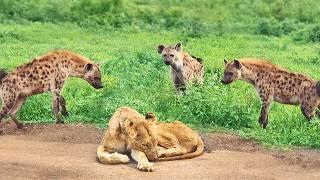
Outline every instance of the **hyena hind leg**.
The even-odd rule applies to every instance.
[[[262,127],[264,130],[267,126],[268,124],[268,114],[270,109],[271,103],[272,102],[270,97],[263,97],[261,94],[261,99],[262,103],[260,115],[259,119],[259,123]]]
[[[10,111],[9,114],[11,118],[15,123],[18,128],[21,129],[25,126],[24,125],[18,121],[16,116],[17,112],[21,109],[21,107],[25,101],[26,99],[26,97],[24,96],[18,96],[14,104],[14,105]]]
[[[14,104],[14,98],[11,98],[7,99],[3,99],[2,101],[2,105],[0,109],[0,124],[2,120],[8,113],[12,108]],[[2,127],[1,125],[0,130],[0,134],[3,134]]]

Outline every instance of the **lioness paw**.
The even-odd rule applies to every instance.
[[[122,155],[118,158],[120,158],[121,163],[129,163],[130,161],[129,157],[126,155]]]
[[[140,162],[139,164],[138,162],[137,168],[142,171],[148,171],[146,172],[154,171],[153,163],[147,162]]]

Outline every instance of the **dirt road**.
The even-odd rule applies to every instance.
[[[320,151],[312,150],[303,150],[287,152],[272,151],[263,149],[259,144],[254,141],[240,139],[237,136],[225,134],[203,134],[202,136],[206,145],[206,152],[204,155],[194,159],[168,162],[156,162],[154,172],[140,172],[135,167],[134,161],[128,165],[107,165],[101,164],[96,161],[95,153],[97,145],[103,135],[103,131],[87,125],[29,125],[27,131],[16,130],[13,124],[5,124],[6,131],[4,136],[0,136],[0,179],[8,180],[11,179],[118,179],[195,179],[305,179],[320,179]]]

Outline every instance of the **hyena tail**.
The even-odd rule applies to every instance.
[[[316,84],[316,88],[318,96],[320,96],[320,82],[319,80]]]
[[[4,77],[8,75],[9,74],[5,71],[6,70],[0,69],[0,85],[1,83],[1,82]]]
[[[198,57],[196,57],[192,55],[191,56],[191,57],[198,61],[200,64],[203,64],[203,59]]]

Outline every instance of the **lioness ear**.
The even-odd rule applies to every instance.
[[[158,48],[158,53],[161,54],[165,46],[163,45],[159,45]]]
[[[136,133],[136,131],[132,129],[133,124],[134,125],[133,121],[127,118],[121,121],[120,122],[121,131],[128,135],[132,137],[135,137]]]
[[[181,42],[178,42],[175,46],[176,51],[180,52],[182,50],[182,46]]]
[[[132,127],[134,123],[129,119],[126,119],[125,122],[125,126],[128,127]]]
[[[241,64],[238,60],[234,60],[234,64],[233,62],[234,65],[237,69],[241,69],[242,65]]]
[[[130,119],[126,118],[120,121],[120,126],[122,129],[126,129],[126,128],[134,126],[133,125],[133,123]]]
[[[92,70],[93,68],[93,64],[89,63],[87,63],[84,68],[85,68],[86,73],[87,72]]]
[[[145,119],[149,121],[153,124],[157,123],[157,119],[155,115],[153,114],[155,113],[149,112],[145,115]]]

